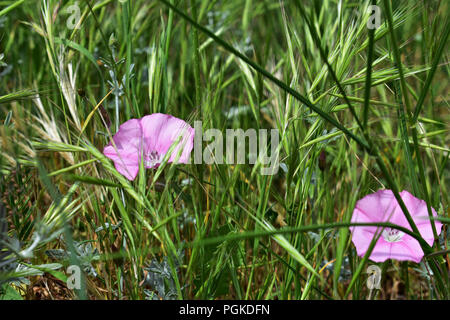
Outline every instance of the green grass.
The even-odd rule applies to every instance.
[[[35,293],[41,279],[66,282],[68,265],[81,265],[86,272],[81,290],[64,289],[60,298],[127,299],[448,299],[450,288],[447,226],[431,248],[422,240],[398,192],[406,189],[438,211],[444,224],[448,224],[449,150],[448,60],[449,6],[445,1],[295,1],[244,0],[216,1],[189,0],[79,1],[80,15],[79,29],[68,29],[68,7],[76,1],[0,1],[0,100],[0,239],[4,249],[0,253],[0,283],[21,275],[20,281],[5,285],[28,299],[38,298]],[[122,122],[156,112],[169,113],[190,123],[203,120],[203,128],[279,129],[281,169],[275,176],[261,176],[258,165],[199,164],[177,165],[165,164],[154,170],[141,171],[133,183],[120,175],[101,151]],[[348,227],[356,201],[367,194],[383,188],[392,189],[426,255],[420,264],[390,260],[377,265],[383,270],[381,289],[371,293],[366,287],[368,256],[357,257]],[[369,4],[381,6],[382,25],[376,31],[366,28]],[[18,264],[29,267],[15,275]]]

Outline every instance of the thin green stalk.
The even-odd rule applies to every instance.
[[[444,30],[444,34],[443,34],[438,48],[433,60],[431,68],[428,74],[416,105],[415,107],[414,114],[411,121],[413,124],[417,122],[419,115],[423,105],[425,99],[430,89],[431,84],[436,70],[441,57],[444,51],[449,36],[450,30],[450,24],[447,18]]]
[[[318,114],[328,122],[339,129],[367,150],[370,150],[369,145],[351,132],[327,113],[310,102],[310,100],[303,96],[295,90],[274,76],[269,72],[237,50],[235,48],[206,28],[200,25],[190,17],[166,0],[158,0],[173,10],[178,15],[186,20],[196,28],[207,35],[226,50],[238,57],[276,85],[287,92],[295,98],[304,104],[310,109]]]
[[[296,227],[287,227],[271,230],[262,230],[247,232],[233,233],[225,236],[213,237],[205,239],[197,240],[187,244],[189,247],[200,247],[224,242],[225,241],[237,241],[261,237],[270,237],[274,235],[292,234],[293,233],[314,231],[335,228],[343,228],[363,226],[375,226],[394,229],[401,231],[417,240],[421,245],[429,247],[423,238],[417,235],[417,234],[406,228],[392,223],[387,222],[357,223],[338,222],[334,223],[326,223],[319,225],[312,225]]]
[[[320,55],[323,61],[327,66],[328,70],[337,86],[350,110],[351,114],[352,114],[361,130],[364,131],[364,127],[356,113],[354,108],[347,96],[347,95],[338,78],[333,68],[329,62],[327,55],[322,47],[319,37],[315,28],[306,14],[302,5],[297,1],[295,3],[300,11],[302,16],[305,20],[307,24],[311,34],[315,42],[316,46],[319,50]]]
[[[19,0],[0,11],[0,17],[8,13],[26,1],[24,0]]]
[[[200,61],[199,52],[198,33],[196,28],[193,28],[192,30],[194,46],[194,69],[195,91],[195,106],[196,108],[200,107],[201,101],[201,94],[200,71]],[[197,10],[195,0],[190,0],[193,20],[197,22]]]
[[[372,79],[372,67],[374,51],[374,40],[375,28],[373,28],[368,31],[369,40],[368,47],[368,52],[366,74],[366,79],[364,97],[363,120],[363,127],[368,135],[368,117],[369,109],[370,101],[369,103],[371,89]],[[372,5],[376,5],[376,0],[372,0]]]
[[[394,28],[394,24],[392,14],[391,2],[387,0],[383,0],[384,6],[388,24],[389,32],[391,39],[392,44],[391,45],[394,56],[395,65],[396,65],[399,75],[401,87],[401,90],[407,112],[408,119],[410,118],[411,114],[410,115],[411,109],[410,102],[407,88],[403,70],[401,58],[399,50],[398,42],[396,38],[396,34]]]

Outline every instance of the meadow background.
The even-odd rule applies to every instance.
[[[381,289],[370,292],[366,285],[368,266],[376,263],[356,255],[348,226],[357,199],[380,189],[406,190],[429,203],[448,224],[449,209],[449,128],[448,1],[252,0],[135,0],[113,1],[2,0],[0,10],[0,299],[435,299],[449,299],[450,286],[447,226],[421,263],[390,261],[377,264],[382,270]],[[156,112],[171,114],[192,124],[197,119],[207,128],[278,129],[280,133],[280,171],[272,176],[260,175],[260,165],[164,165],[156,170],[141,171],[133,183],[121,176],[101,151],[122,122]],[[71,265],[79,265],[83,271],[80,289],[70,290],[67,285]],[[370,3],[381,8],[381,26],[376,29],[367,29]]]

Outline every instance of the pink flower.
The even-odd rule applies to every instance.
[[[375,262],[382,262],[388,259],[394,259],[402,261],[407,260],[413,261],[419,263],[423,257],[424,253],[418,241],[409,235],[395,229],[372,226],[354,226],[350,228],[352,235],[352,241],[356,248],[358,256],[364,256],[378,228],[379,232],[383,230],[369,258]],[[380,190],[361,199],[356,204],[351,221],[353,223],[365,223],[388,222],[401,226],[409,230],[412,230],[391,190]],[[434,240],[431,222],[430,222],[425,201],[416,198],[407,191],[401,191],[400,195],[415,223],[423,239],[431,246]],[[435,223],[437,234],[440,234],[443,224],[437,221]],[[433,216],[437,216],[436,211],[432,208]]]
[[[194,135],[195,131],[191,126],[182,120],[167,114],[156,113],[142,117],[141,119],[131,119],[122,124],[113,138],[114,144],[110,143],[105,147],[103,153],[114,162],[117,171],[130,180],[134,180],[139,170],[139,165],[142,158],[145,168],[157,168],[162,162],[166,154],[172,145],[177,145],[173,149],[168,162],[175,162],[179,156],[177,163],[187,163],[193,148]]]

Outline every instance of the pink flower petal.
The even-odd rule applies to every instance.
[[[153,114],[148,116],[143,117],[141,121],[143,129],[145,145],[146,145],[146,153],[156,152],[160,155],[165,155],[173,144],[179,142],[173,150],[168,161],[173,163],[181,150],[181,154],[178,163],[187,163],[191,152],[193,148],[194,134],[195,130],[188,124],[182,120],[170,115],[160,114]]]
[[[148,150],[157,151],[160,144],[159,137],[160,133],[167,124],[168,120],[173,116],[167,114],[155,113],[156,114],[147,115],[140,119],[141,124],[143,129],[143,135],[145,147],[145,152],[148,152]]]
[[[383,262],[389,259],[391,259],[391,256],[392,244],[386,242],[380,237],[377,242],[370,256],[370,260],[374,261],[375,262]],[[362,256],[364,256],[366,252],[362,252],[363,253],[357,255]]]
[[[419,263],[422,259],[424,255],[424,253],[418,241],[412,237],[408,235],[405,235],[402,242],[401,242],[397,244],[403,246],[404,250],[400,253],[403,254],[408,254],[405,252],[409,251],[409,257],[412,259],[404,259],[407,260],[411,260],[417,263]],[[398,254],[396,245],[392,254],[391,252],[392,257],[390,258],[400,260],[402,260],[392,255]]]
[[[136,178],[139,168],[139,161],[138,152],[134,152],[130,153],[122,151],[119,151],[119,154],[117,154],[112,146],[107,146],[104,150],[104,154],[113,161],[116,169],[120,173],[128,179],[132,181]]]
[[[357,254],[359,256],[364,256],[364,255],[367,251],[373,238],[374,238],[375,234],[373,231],[377,228],[375,227],[370,227],[374,229],[372,230],[366,230],[369,228],[365,227],[355,227],[354,231],[352,233],[352,240],[356,248]],[[363,221],[358,221],[361,222]]]
[[[116,145],[119,152],[123,151],[130,152],[134,151],[138,151],[142,142],[142,128],[139,119],[131,119],[120,125],[118,132],[114,135],[113,140]]]
[[[142,139],[142,128],[138,119],[130,119],[121,125],[118,132],[113,137],[114,144],[110,143],[105,147],[103,153],[114,162],[116,169],[129,180],[134,180],[137,175],[139,164],[139,150],[141,149]]]
[[[421,235],[427,243],[431,246],[434,241],[434,237],[432,227],[432,223],[429,218],[427,206],[425,201],[414,197],[414,196],[407,191],[402,191],[400,194],[405,203],[410,213],[413,218],[418,229]],[[440,234],[442,229],[442,223],[438,221],[434,221],[435,226],[437,234]],[[434,208],[431,208],[432,215],[437,218],[437,214]]]
[[[169,162],[174,162],[180,152],[180,157],[177,163],[187,163],[193,147],[194,136],[195,130],[184,121],[170,115],[158,113],[142,117],[141,119],[131,119],[122,124],[113,138],[114,143],[109,143],[104,149],[104,154],[113,161],[117,170],[129,180],[134,180],[139,170],[139,164],[142,158],[145,168],[157,168],[163,160],[166,154],[173,143],[180,141],[173,151],[169,158]]]
[[[358,201],[355,206],[351,221],[353,223],[365,223],[390,222],[410,230],[412,230],[405,216],[391,190],[380,190],[376,192],[368,195]],[[393,259],[401,261],[408,260],[418,262],[423,258],[424,253],[418,241],[409,235],[397,230],[388,228],[379,228],[378,231],[384,231],[380,236],[369,258],[376,262],[382,262],[388,259]],[[406,191],[402,191],[400,195],[425,241],[430,245],[432,245],[434,238],[432,231],[431,223],[429,219],[425,201],[416,198]],[[377,227],[365,226],[354,226],[350,228],[352,235],[352,240],[359,256],[364,256],[367,251],[377,229]],[[441,231],[443,225],[439,222],[435,222],[436,228],[438,235]],[[436,211],[432,209],[433,216],[437,216]]]
[[[395,199],[391,190],[380,190],[361,199],[357,201],[355,208],[356,208],[364,214],[372,221],[387,221],[394,208],[396,203],[392,203]]]

